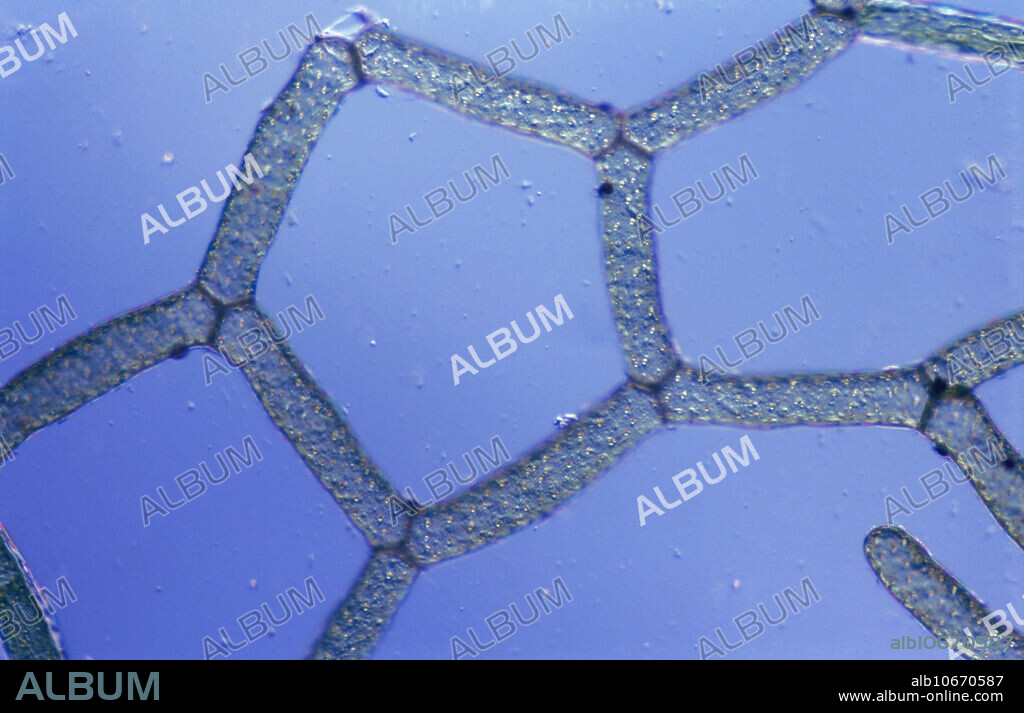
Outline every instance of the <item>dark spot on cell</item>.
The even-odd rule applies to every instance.
[[[932,398],[937,398],[943,394],[948,387],[947,381],[941,377],[936,377],[929,386],[929,396]]]
[[[614,186],[611,182],[605,181],[599,186],[598,190],[598,194],[602,196],[607,196],[611,194],[614,190]]]
[[[944,457],[951,457],[951,452],[948,448],[941,444],[937,443],[934,446],[934,450]]]
[[[834,11],[831,13],[849,20],[856,20],[858,16],[858,11],[853,7],[847,7]]]
[[[175,349],[169,356],[174,359],[179,360],[183,359],[187,354],[188,350],[188,346],[182,346]]]

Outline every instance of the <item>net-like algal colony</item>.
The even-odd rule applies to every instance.
[[[590,103],[513,76],[487,76],[486,68],[395,33],[383,25],[369,25],[352,40],[329,35],[315,38],[291,79],[261,118],[247,148],[265,175],[259,183],[237,185],[226,204],[198,277],[178,292],[92,328],[17,375],[0,389],[0,432],[11,451],[30,436],[155,364],[193,348],[217,349],[235,358],[272,420],[370,544],[373,552],[356,584],[335,611],[310,655],[315,658],[361,658],[369,654],[422,569],[494,542],[538,520],[565,503],[647,437],[672,423],[758,426],[897,426],[919,431],[963,470],[999,524],[1024,549],[1024,460],[993,424],[973,389],[1024,360],[1024,312],[983,325],[914,367],[850,373],[734,377],[702,374],[675,352],[660,302],[655,245],[643,217],[649,214],[648,180],[656,157],[711,127],[748,112],[797,85],[861,39],[980,57],[1003,47],[1016,66],[1024,62],[1024,23],[949,8],[898,0],[817,0],[807,16],[759,43],[763,55],[742,65],[731,61],[716,76],[706,72],[642,106],[627,111]],[[464,493],[395,521],[387,505],[400,495],[369,458],[339,410],[282,339],[240,347],[238,335],[271,321],[254,299],[260,266],[276,235],[310,152],[344,97],[373,84],[407,91],[472,119],[571,148],[593,159],[598,177],[605,276],[624,356],[624,381],[610,396],[525,456]],[[978,632],[989,611],[902,527],[878,527],[864,541],[867,559],[885,587],[932,635],[956,639],[965,628]],[[0,528],[0,609],[43,610],[39,589],[10,538]],[[10,658],[59,658],[65,655],[53,620],[43,617],[2,642]],[[1024,637],[1007,631],[1006,646],[967,655],[1024,658]],[[975,367],[954,385],[947,380],[949,357],[969,355]],[[979,469],[967,456],[998,443],[1006,457]],[[989,338],[1020,333],[1015,340]]]

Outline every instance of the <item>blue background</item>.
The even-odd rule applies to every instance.
[[[384,97],[369,87],[347,97],[315,149],[262,271],[256,298],[273,314],[314,294],[327,319],[292,337],[291,345],[343,411],[368,452],[394,484],[426,496],[423,475],[498,435],[516,458],[552,433],[555,415],[591,408],[625,377],[603,275],[594,166],[572,151],[472,122],[390,88]],[[747,153],[760,178],[660,237],[658,246],[664,307],[680,351],[691,360],[720,346],[733,356],[732,335],[810,294],[823,318],[736,369],[740,373],[869,369],[917,362],[961,334],[1021,308],[1022,78],[1010,73],[949,104],[946,74],[963,74],[963,60],[858,43],[794,92],[658,157],[652,178],[652,202],[670,207],[672,193]],[[420,575],[373,655],[378,658],[449,657],[451,637],[485,629],[484,618],[561,576],[574,600],[482,655],[496,657],[698,658],[697,641],[720,627],[735,641],[734,617],[809,576],[822,600],[737,650],[729,658],[876,658],[920,656],[890,649],[891,638],[926,633],[877,583],[861,552],[865,533],[885,520],[884,497],[905,487],[924,500],[918,478],[943,460],[917,432],[878,428],[756,430],[681,426],[654,435],[548,520]],[[313,575],[328,600],[235,654],[235,658],[293,658],[305,655],[364,565],[368,546],[266,416],[241,374],[219,375],[205,387],[201,351],[161,364],[30,438],[0,472],[0,517],[44,587],[66,576],[79,600],[58,614],[71,657],[201,658],[201,638],[224,626],[239,640],[235,618]],[[139,218],[185,189],[240,160],[256,121],[296,68],[298,51],[206,105],[201,75],[224,63],[239,77],[238,53],[289,26],[312,12],[324,29],[347,13],[344,3],[111,3],[84,8],[45,0],[0,3],[0,41],[68,12],[79,36],[0,81],[0,148],[17,174],[0,188],[0,326],[7,326],[66,293],[78,319],[0,363],[0,384],[86,328],[185,286],[197,270],[220,215],[213,208],[144,246]],[[373,3],[396,30],[475,60],[561,14],[574,34],[513,73],[625,109],[649,100],[807,12],[806,0],[655,3]],[[996,524],[969,485],[911,516],[898,518],[945,566],[994,608],[1024,596],[1024,555]],[[917,195],[995,152],[1010,178],[887,247],[882,216],[907,202],[920,215]],[[138,499],[249,435],[254,437],[265,459],[144,529]],[[563,293],[575,319],[453,388],[449,357]],[[726,446],[747,433],[761,459],[640,529],[635,499]],[[423,214],[422,194],[501,154],[512,178],[392,246],[386,217],[411,202]],[[1019,447],[1024,442],[1019,369],[977,390],[996,422]],[[1012,14],[1014,2],[973,0],[970,9]]]

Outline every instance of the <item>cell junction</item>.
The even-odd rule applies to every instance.
[[[404,90],[475,120],[568,147],[594,160],[606,281],[624,357],[625,380],[598,405],[565,425],[537,448],[461,494],[394,521],[387,504],[400,495],[360,445],[341,412],[283,340],[255,356],[238,354],[242,370],[269,416],[373,548],[369,562],[310,652],[310,658],[366,658],[422,569],[489,544],[538,521],[569,500],[644,439],[671,424],[714,424],[753,427],[881,425],[917,430],[963,470],[1000,526],[1024,549],[1024,460],[991,421],[973,388],[1024,361],[1017,339],[996,354],[985,335],[1024,331],[1024,313],[1013,314],[966,335],[917,365],[871,372],[704,378],[674,350],[660,300],[655,245],[639,219],[650,213],[649,178],[655,157],[694,135],[750,111],[803,82],[860,39],[977,57],[1024,42],[1024,23],[908,0],[816,0],[808,14],[762,41],[757,56],[721,65],[639,107],[625,111],[592,103],[513,76],[488,76],[485,66],[427,46],[380,25],[369,24],[353,39],[316,36],[289,82],[260,119],[247,149],[263,170],[263,180],[233,189],[196,279],[180,291],[92,328],[13,377],[0,391],[0,431],[11,454],[30,436],[150,367],[192,348],[238,350],[238,335],[270,320],[254,299],[257,277],[307,160],[326,125],[347,95],[371,85]],[[935,561],[922,544],[901,528],[879,527],[868,534],[864,551],[881,584],[935,637],[956,637],[965,629],[984,635],[992,613]],[[9,537],[0,528],[0,610],[43,608],[37,585]],[[46,659],[66,656],[55,623],[45,619],[2,641],[12,659]],[[968,378],[948,381],[948,357],[987,351]],[[972,466],[967,454],[986,448],[994,438],[1007,457],[984,470]],[[990,655],[1024,659],[1024,638],[1005,624],[1009,645]]]

